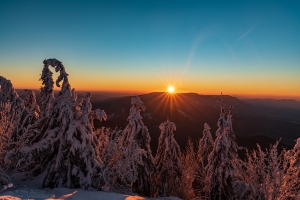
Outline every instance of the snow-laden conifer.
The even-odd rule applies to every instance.
[[[278,155],[277,149],[279,142],[278,140],[274,145],[271,145],[270,149],[265,152],[261,150],[260,146],[257,143],[258,150],[253,150],[251,153],[247,151],[246,155],[248,159],[243,164],[244,171],[243,175],[245,184],[250,186],[247,189],[249,193],[247,197],[249,199],[268,199],[272,200],[277,199],[279,193],[279,189],[282,184],[283,180],[283,175],[286,161],[283,160],[283,155]],[[246,195],[244,188],[243,190],[244,195]],[[242,197],[246,199],[246,196]]]
[[[0,102],[0,137],[1,141],[0,148],[1,148],[0,163],[3,168],[3,172],[1,172],[1,177],[9,177],[5,173],[10,167],[10,160],[16,159],[15,155],[23,145],[25,145],[26,130],[30,126],[39,118],[39,107],[36,103],[35,95],[33,91],[29,90],[25,90],[26,93],[23,101],[15,90],[11,82],[3,77],[0,76],[0,84],[1,88],[4,98],[4,103]]]
[[[214,144],[214,142],[210,131],[210,127],[206,122],[204,125],[203,135],[201,139],[199,140],[198,149],[196,156],[197,162],[195,180],[193,184],[194,186],[195,192],[198,197],[204,196],[204,190],[206,173],[205,169],[207,164],[208,164],[208,157],[209,155],[212,151]]]
[[[42,115],[47,115],[49,110],[52,106],[54,99],[54,92],[53,90],[54,86],[54,82],[52,76],[53,73],[51,72],[49,68],[49,64],[46,59],[45,61],[44,59],[44,65],[41,76],[40,80],[42,81],[42,85],[44,85],[40,88],[41,92],[40,91],[41,99],[41,107]]]
[[[243,165],[244,173],[243,171],[244,183],[249,185],[249,193],[248,198],[251,199],[255,199],[262,200],[267,199],[267,176],[268,172],[267,163],[267,153],[263,151],[262,151],[261,147],[257,144],[258,150],[254,150],[250,152],[247,149],[246,156],[246,160]]]
[[[180,148],[176,141],[174,137],[174,133],[173,133],[176,129],[175,123],[171,122],[168,120],[164,122],[159,126],[161,133],[159,139],[157,152],[155,158],[155,163],[157,170],[155,177],[156,191],[156,195],[168,196],[172,195],[176,196],[181,192],[178,191],[182,175],[181,164],[181,153]]]
[[[5,130],[5,132],[10,131],[11,131],[9,138],[11,141],[13,143],[18,141],[20,134],[22,122],[22,120],[25,114],[24,113],[24,105],[22,100],[19,96],[17,92],[15,90],[10,80],[8,80],[0,75],[0,84],[5,103],[4,107],[7,107],[7,112],[5,113],[8,121],[12,122],[12,126],[13,127],[9,126],[7,128],[12,130]]]
[[[11,142],[12,142],[11,138],[13,129],[14,127],[13,119],[10,118],[10,112],[11,106],[10,102],[4,103],[0,102],[0,151],[1,149],[0,156],[0,165],[3,166],[4,162],[4,158],[6,154],[7,149],[10,143]]]
[[[87,188],[93,185],[93,176],[99,173],[102,165],[102,162],[96,150],[97,142],[91,121],[96,118],[100,120],[107,118],[105,112],[98,109],[93,111],[90,101],[91,96],[88,92],[85,97],[78,99],[75,90],[71,90],[66,71],[61,62],[54,59],[44,60],[44,66],[43,73],[41,78],[45,86],[41,89],[42,103],[42,117],[34,123],[28,130],[28,139],[30,142],[19,150],[18,155],[19,159],[12,160],[12,164],[17,167],[17,170],[29,171],[31,175],[36,176],[40,174],[44,175],[42,187],[65,187],[69,188],[82,187]],[[56,71],[60,71],[60,75],[56,82],[59,87],[59,81],[63,81],[59,95],[56,99],[53,94],[53,84],[52,75],[47,67],[50,65],[55,67]],[[36,132],[37,138],[33,136]]]
[[[226,121],[224,107],[222,102],[221,106],[221,110],[220,117],[218,121],[218,129],[216,133],[217,137],[214,144],[215,144],[213,149],[208,158],[208,163],[206,167],[207,174],[206,178],[207,184],[205,190],[208,197],[212,199],[229,199],[235,197],[234,184],[236,178],[237,168],[237,145],[235,141],[235,137],[232,128],[232,118],[231,107]]]
[[[194,199],[195,195],[194,191],[193,184],[195,180],[196,170],[197,164],[196,159],[196,155],[194,149],[194,145],[190,137],[188,139],[185,152],[182,154],[181,161],[182,176],[181,179],[180,187],[179,192],[180,190],[179,196],[180,198],[188,200],[189,199]]]
[[[5,185],[12,181],[11,180],[10,178],[4,170],[3,167],[5,167],[4,162],[4,158],[6,154],[6,151],[10,141],[9,140],[10,133],[12,132],[13,125],[14,124],[10,122],[7,116],[9,112],[10,108],[10,103],[4,103],[0,102],[0,185]]]
[[[102,190],[111,191],[122,193],[132,193],[132,179],[137,179],[137,174],[134,167],[132,167],[128,161],[128,157],[125,157],[123,150],[123,148],[119,148],[118,141],[119,137],[123,131],[118,129],[111,130],[107,128],[103,128],[98,130],[99,135],[100,133],[99,142],[100,156],[103,162],[103,171],[101,175],[99,175],[99,186]]]
[[[283,183],[280,188],[280,194],[278,198],[280,200],[296,200],[300,199],[300,138],[298,138],[294,147],[289,153],[292,155],[288,156],[290,159],[289,166],[283,180]]]
[[[1,137],[2,141],[1,147],[2,149],[1,162],[6,170],[10,170],[11,164],[11,160],[16,160],[16,154],[22,146],[24,146],[26,142],[26,134],[27,130],[39,117],[39,107],[36,103],[35,95],[33,91],[29,90],[25,90],[25,99],[23,100],[18,94],[15,90],[11,82],[3,77],[0,76],[0,82],[1,88],[5,101],[4,103],[1,103],[1,122],[2,132]]]
[[[212,150],[214,145],[214,141],[210,132],[210,127],[206,122],[204,125],[203,135],[199,142],[198,146],[197,157],[197,162],[202,164],[201,165],[204,167],[207,165],[208,161],[208,157]]]
[[[150,147],[150,143],[151,139],[147,128],[144,124],[142,120],[141,111],[145,111],[146,108],[143,103],[138,96],[131,98],[131,107],[129,115],[127,119],[129,123],[125,128],[119,138],[119,146],[122,150],[122,157],[126,158],[126,163],[123,164],[129,168],[127,170],[131,172],[131,176],[126,176],[131,179],[126,181],[131,183],[131,187],[132,191],[141,194],[150,196],[152,192],[151,174],[155,169],[154,161]],[[119,173],[119,178],[123,175]]]
[[[282,184],[283,178],[282,161],[282,157],[278,153],[277,146],[278,148],[279,141],[277,141],[273,146],[272,144],[268,153],[268,163],[267,168],[268,172],[266,177],[267,185],[267,193],[266,195],[267,199],[274,200],[278,197],[279,193],[279,189]]]

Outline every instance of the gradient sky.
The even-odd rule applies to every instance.
[[[38,88],[42,85],[39,79],[43,66],[42,61],[46,58],[55,58],[63,62],[69,77],[71,85],[78,90],[154,92],[155,91],[164,91],[169,84],[173,84],[179,92],[196,92],[202,94],[219,94],[222,90],[224,94],[245,96],[250,95],[261,97],[276,96],[300,99],[300,1],[177,1],[173,0],[167,1],[78,1],[64,0],[60,1],[30,0],[0,0],[0,75],[10,79],[16,88]]]

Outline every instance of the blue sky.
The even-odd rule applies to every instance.
[[[42,68],[42,60],[46,58],[57,58],[63,62],[70,76],[72,86],[81,90],[91,89],[95,90],[142,91],[148,92],[162,90],[169,84],[175,85],[181,92],[216,93],[222,91],[229,94],[249,95],[284,96],[300,96],[300,83],[299,79],[300,71],[300,1],[66,1],[24,1],[0,0],[0,75],[10,78],[17,88],[29,87],[38,88],[41,83],[37,81]]]

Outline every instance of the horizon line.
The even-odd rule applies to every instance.
[[[282,100],[286,100],[290,99],[295,100],[300,102],[300,96],[287,95],[283,95],[263,94],[235,94],[229,93],[231,94],[227,94],[223,92],[224,93],[223,95],[235,97],[241,99],[267,99]],[[83,92],[112,93],[122,94],[137,95],[143,95],[153,93],[169,93],[166,91],[144,91],[124,90],[76,90],[75,88],[76,92]],[[215,93],[211,92],[209,93],[186,91],[179,91],[174,94],[185,94],[192,93],[200,95],[213,96],[221,96],[221,92],[219,93]],[[38,91],[41,89],[39,88],[15,88],[15,90],[24,90],[28,89],[31,90]],[[55,87],[54,91],[56,92],[60,91],[60,89]]]

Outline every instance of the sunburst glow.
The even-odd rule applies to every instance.
[[[175,88],[172,86],[168,86],[167,91],[172,94],[175,93]]]

